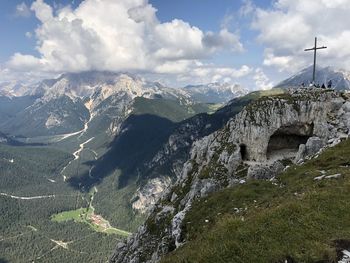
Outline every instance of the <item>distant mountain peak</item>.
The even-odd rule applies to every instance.
[[[329,80],[333,81],[332,82],[332,87],[338,90],[350,90],[350,72],[342,69],[336,69],[330,66],[325,67],[321,67],[317,66],[316,69],[316,78],[315,83],[320,85],[325,84],[326,86]],[[301,71],[289,78],[279,83],[276,87],[282,88],[293,87],[297,87],[303,84],[308,85],[312,82],[313,66],[311,66],[301,70]]]
[[[198,85],[188,85],[183,89],[189,92],[194,99],[198,101],[210,103],[225,103],[236,97],[239,97],[247,94],[249,92],[238,84],[237,84],[215,82],[211,83]]]

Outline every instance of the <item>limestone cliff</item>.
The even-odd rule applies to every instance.
[[[119,243],[115,252],[110,261],[121,263],[158,262],[162,256],[176,249],[186,242],[186,236],[183,232],[184,226],[184,218],[194,201],[226,187],[234,187],[239,184],[244,184],[252,178],[259,179],[269,179],[277,176],[285,167],[288,162],[300,163],[321,151],[326,147],[330,147],[348,137],[350,128],[350,100],[347,94],[337,92],[330,90],[297,90],[283,94],[261,98],[248,105],[221,129],[193,143],[189,160],[185,163],[181,175],[173,187],[171,187],[155,205],[146,222],[138,231],[124,243]]]

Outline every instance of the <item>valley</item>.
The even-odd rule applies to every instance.
[[[0,263],[350,263],[350,50],[350,0],[263,0],[209,1],[113,0],[0,0]]]
[[[1,225],[0,250],[1,258],[10,262],[105,262],[112,253],[116,240],[124,239],[137,229],[144,220],[145,215],[133,208],[132,203],[137,201],[136,193],[147,183],[146,169],[142,178],[135,177],[136,169],[144,169],[178,126],[186,124],[186,120],[199,113],[214,113],[222,104],[193,103],[183,94],[178,95],[164,87],[156,87],[156,93],[164,94],[158,97],[133,86],[142,85],[126,76],[111,75],[117,79],[114,87],[105,86],[103,95],[100,88],[90,89],[86,97],[75,97],[64,92],[57,97],[58,89],[70,84],[65,80],[52,87],[47,87],[47,93],[39,95],[31,103],[0,125],[7,134],[0,146],[0,181]],[[51,104],[58,106],[59,110],[51,108]],[[141,96],[133,95],[134,88]],[[72,114],[78,118],[66,118]],[[53,122],[53,115],[57,121]],[[144,97],[141,92],[146,92]],[[158,133],[153,132],[158,129]]]
[[[151,219],[147,216],[154,208],[159,198],[182,176],[183,168],[191,157],[193,144],[220,131],[244,109],[251,109],[254,102],[267,101],[271,98],[291,100],[285,90],[276,88],[268,91],[259,91],[235,98],[226,103],[222,100],[215,103],[197,102],[187,93],[177,91],[123,74],[107,74],[108,82],[88,84],[83,81],[75,88],[84,95],[76,96],[77,92],[72,92],[73,84],[80,75],[69,75],[68,80],[63,77],[52,81],[43,94],[37,96],[30,105],[11,116],[1,126],[7,133],[1,133],[0,154],[0,189],[1,219],[3,223],[0,227],[1,239],[0,253],[6,261],[15,262],[106,262],[112,254],[117,240],[122,241],[134,233],[144,222],[149,223]],[[296,155],[297,149],[283,148],[277,133],[276,140],[271,143],[268,163],[272,164],[283,154],[290,157]],[[225,171],[224,167],[212,161],[201,175],[201,180],[207,180],[215,169]],[[258,165],[258,160],[246,160],[246,164],[239,168],[239,180],[243,182],[249,166]],[[55,118],[61,120],[46,126],[47,120],[52,120],[52,103],[63,111],[54,109]],[[180,189],[174,197],[179,198],[185,194]],[[229,154],[235,148],[228,147]],[[196,93],[200,87],[195,87]],[[22,126],[17,128],[13,124]],[[73,114],[74,118],[67,116]]]
[[[62,152],[45,147],[17,147],[0,145],[0,156],[10,157],[14,159],[13,163],[0,161],[0,167],[1,181],[0,185],[1,219],[1,244],[0,248],[2,257],[6,257],[11,262],[28,262],[28,260],[39,262],[60,262],[66,258],[66,260],[83,261],[88,258],[93,262],[99,262],[104,251],[106,260],[111,247],[109,243],[116,239],[121,238],[128,233],[111,227],[107,222],[101,219],[101,223],[104,227],[98,225],[74,223],[73,219],[69,219],[63,222],[57,222],[50,219],[52,215],[81,207],[78,209],[87,209],[89,195],[73,189],[59,178],[62,166],[68,162],[69,156]],[[93,253],[88,249],[94,247],[97,238],[100,245],[99,252]],[[54,183],[48,180],[48,175],[54,179]],[[89,215],[93,216],[93,207]],[[35,244],[34,249],[31,244]]]

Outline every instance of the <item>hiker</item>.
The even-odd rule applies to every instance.
[[[323,83],[321,87],[322,89],[326,89],[326,87],[324,83]]]
[[[331,89],[332,87],[332,80],[329,80],[327,86],[328,89]]]

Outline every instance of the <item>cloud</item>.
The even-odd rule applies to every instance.
[[[209,48],[209,50],[215,51],[215,50],[224,48],[227,49],[231,49],[232,51],[236,51],[241,52],[244,50],[243,46],[240,41],[239,36],[230,32],[225,28],[224,28],[220,30],[219,34],[216,34],[212,32],[207,32],[204,37],[203,40],[204,45]]]
[[[178,75],[178,81],[186,83],[199,84],[203,83],[222,82],[230,82],[247,76],[254,70],[245,64],[238,69],[230,67],[221,67],[213,64],[203,63],[197,61],[193,63],[188,65],[187,66],[187,70],[182,73]]]
[[[273,82],[270,81],[266,74],[265,74],[261,68],[257,68],[254,73],[255,73],[253,78],[255,82],[256,88],[258,90],[266,90],[270,89],[274,86]]]
[[[15,16],[19,17],[23,17],[27,18],[31,16],[31,12],[29,7],[25,4],[27,3],[22,2],[22,3],[17,5],[15,11]]]
[[[244,0],[242,1],[243,3],[240,9],[239,10],[239,14],[242,18],[243,17],[253,14],[256,9],[256,6],[253,4],[251,0]]]
[[[33,34],[31,32],[27,31],[25,34],[26,37],[30,39],[31,37],[32,39]]]
[[[257,8],[255,12],[255,16],[252,27],[258,31],[258,41],[266,46],[264,61],[264,65],[269,66],[273,66],[282,71],[295,71],[312,64],[312,53],[307,53],[302,50],[312,47],[314,36],[318,36],[320,45],[328,46],[328,49],[322,50],[318,53],[318,58],[319,64],[328,65],[346,69],[350,69],[350,51],[347,46],[350,41],[350,30],[348,26],[350,22],[350,0],[338,0],[334,1],[322,0],[278,0],[273,4],[272,8],[266,9]]]
[[[57,77],[57,75],[54,75],[40,71],[26,71],[22,72],[14,71],[8,68],[0,66],[0,84],[6,82],[18,81],[29,85],[37,83],[37,80],[40,79],[40,80],[49,78],[53,77]]]
[[[243,50],[238,34],[232,33],[224,28],[219,32],[205,32],[183,20],[177,19],[163,23],[159,21],[156,15],[157,10],[146,0],[85,0],[75,9],[69,6],[57,9],[49,5],[42,0],[37,0],[32,4],[31,9],[40,23],[35,32],[37,43],[36,48],[40,55],[36,56],[18,53],[13,55],[7,64],[10,69],[20,71],[34,70],[32,71],[59,72],[67,71],[76,72],[92,70],[129,71],[169,74],[182,74],[192,69],[197,61],[208,58],[216,52],[226,49],[236,52]]]

